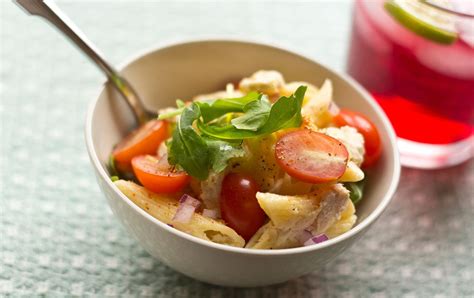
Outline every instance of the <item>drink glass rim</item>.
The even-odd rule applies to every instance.
[[[433,8],[444,12],[447,13],[455,15],[459,17],[468,18],[474,18],[474,14],[469,13],[465,12],[458,11],[447,7],[442,6],[436,3],[429,0],[416,0],[418,1]]]

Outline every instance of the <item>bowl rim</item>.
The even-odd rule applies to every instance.
[[[156,44],[139,51],[120,63],[118,68],[120,72],[132,63],[154,52],[188,44],[208,42],[220,42],[241,43],[276,49],[308,60],[332,72],[347,82],[350,86],[363,95],[367,102],[380,118],[387,131],[390,142],[394,144],[392,148],[394,159],[393,170],[392,174],[393,178],[382,200],[372,212],[357,225],[348,231],[334,238],[315,245],[282,249],[252,249],[236,247],[212,242],[193,236],[171,227],[157,219],[138,206],[125,196],[112,181],[100,162],[93,144],[92,135],[92,121],[96,105],[106,85],[106,81],[101,85],[94,99],[92,99],[87,110],[85,128],[85,138],[88,154],[93,166],[100,176],[122,201],[154,224],[178,237],[184,238],[195,243],[209,248],[232,253],[251,255],[267,256],[300,254],[318,250],[337,244],[355,236],[369,227],[384,211],[394,195],[399,183],[401,168],[395,132],[387,116],[369,93],[358,83],[348,75],[338,71],[303,54],[297,50],[286,45],[284,46],[274,41],[258,40],[254,38],[203,37],[172,40]]]

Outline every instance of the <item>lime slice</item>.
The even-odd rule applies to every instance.
[[[456,31],[454,18],[450,15],[427,5],[418,0],[387,0],[384,5],[385,9],[400,23],[408,29],[420,36],[424,37],[435,42],[443,44],[452,44],[458,38],[458,34]],[[445,5],[445,1],[437,1],[444,3],[441,5]]]

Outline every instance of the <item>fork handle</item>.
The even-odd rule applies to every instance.
[[[74,43],[84,54],[89,57],[108,78],[112,84],[123,96],[133,111],[138,122],[142,124],[150,119],[149,113],[147,112],[135,91],[125,78],[124,78],[105,60],[100,52],[73,23],[52,1],[46,0],[13,0],[19,7],[23,9],[29,14],[39,16],[47,20]]]

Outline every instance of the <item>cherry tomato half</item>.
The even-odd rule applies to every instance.
[[[158,120],[151,120],[130,133],[119,143],[113,151],[113,155],[116,162],[120,164],[129,164],[134,156],[152,154],[156,154],[158,146],[168,137],[168,126],[166,121]]]
[[[241,174],[230,173],[223,179],[220,200],[221,215],[225,222],[247,241],[251,238],[260,227],[265,223],[266,215],[259,205],[256,196],[259,187],[251,177],[240,175]]]
[[[363,135],[365,142],[365,153],[363,165],[365,167],[375,164],[379,158],[381,154],[382,150],[381,140],[378,131],[376,127],[367,117],[360,113],[348,110],[340,110],[339,114],[334,117],[333,120],[336,126],[340,127],[345,125],[352,126],[357,129],[357,131]]]
[[[175,171],[173,167],[169,165],[166,156],[159,158],[149,155],[142,155],[132,158],[132,164],[133,170],[137,178],[144,187],[156,193],[171,193],[180,191],[185,186],[188,184],[190,178],[184,171]]]
[[[291,176],[299,180],[310,183],[322,183],[336,180],[344,174],[348,160],[348,152],[345,146],[339,141],[327,135],[307,129],[301,130],[293,131],[282,136],[277,142],[275,146],[275,154],[277,162],[281,168]]]

